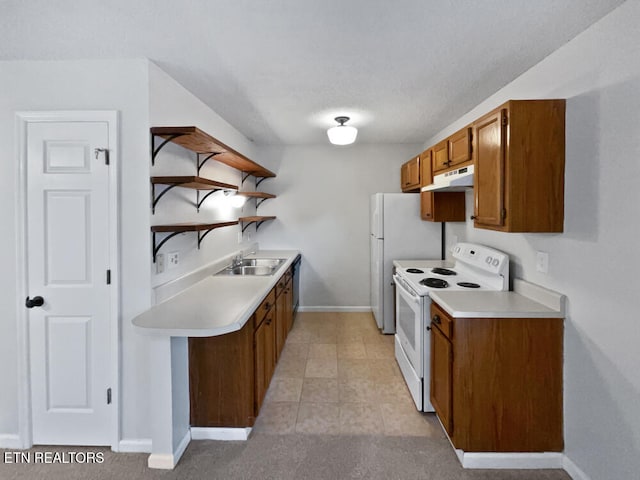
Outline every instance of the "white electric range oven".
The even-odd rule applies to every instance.
[[[395,356],[418,410],[427,412],[434,411],[430,401],[430,324],[429,315],[431,302],[429,292],[442,289],[461,291],[468,290],[491,290],[506,291],[509,287],[509,257],[504,253],[482,245],[466,243],[458,243],[451,250],[456,264],[449,268],[436,267],[432,268],[397,268],[394,277],[396,288],[396,319]]]

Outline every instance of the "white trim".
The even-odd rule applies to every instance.
[[[563,460],[563,468],[569,475],[573,480],[591,480],[589,476],[585,473],[565,454]]]
[[[20,436],[16,434],[0,434],[0,448],[5,449],[22,449],[24,448],[22,444]]]
[[[194,440],[212,440],[235,441],[247,441],[252,430],[250,427],[242,428],[230,428],[208,427],[191,427],[191,438]]]
[[[479,452],[466,452],[459,450],[455,450],[461,462],[463,468],[470,469],[562,469],[564,454],[557,452],[547,452],[537,453],[533,452],[513,453]]]
[[[372,311],[370,306],[298,306],[298,312],[370,312]]]
[[[151,453],[152,449],[152,439],[124,439],[119,442],[118,452],[135,453]]]
[[[109,249],[112,293],[111,298],[111,343],[110,350],[112,401],[113,410],[111,420],[111,448],[116,452],[119,446],[120,428],[120,317],[119,218],[119,192],[118,169],[120,157],[119,152],[119,126],[118,111],[103,111],[36,111],[16,112],[16,150],[18,157],[18,165],[16,179],[17,191],[16,212],[16,282],[18,292],[17,299],[16,320],[18,324],[17,332],[19,399],[19,435],[21,448],[30,448],[33,444],[32,434],[29,347],[29,341],[27,315],[22,299],[28,295],[27,258],[26,244],[27,238],[26,231],[27,205],[26,172],[27,124],[39,122],[82,121],[108,123],[110,160],[109,177]]]
[[[170,470],[174,469],[191,441],[191,434],[190,430],[188,430],[178,445],[173,454],[150,454],[147,463],[149,468]]]

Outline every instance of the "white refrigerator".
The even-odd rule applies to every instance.
[[[421,220],[420,215],[420,194],[396,193],[378,193],[371,196],[370,209],[370,247],[371,263],[370,267],[371,307],[378,326],[386,335],[395,333],[395,302],[392,278],[394,260],[422,259],[429,260],[441,260],[442,243],[441,238],[442,224]]]

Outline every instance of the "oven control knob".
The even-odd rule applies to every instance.
[[[499,261],[496,257],[495,259],[493,259],[492,265],[495,267],[497,267],[499,263]]]
[[[493,260],[491,256],[487,256],[485,260],[485,261],[487,264],[491,264],[492,260]]]

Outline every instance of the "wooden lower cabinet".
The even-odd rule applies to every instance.
[[[431,303],[431,356],[431,401],[455,448],[468,452],[558,452],[563,450],[563,399],[562,394],[563,320],[555,318],[452,318],[435,303]]]
[[[241,330],[214,337],[189,337],[189,361],[191,425],[201,427],[252,427],[256,419],[273,375],[278,358],[292,324],[293,301],[292,276],[290,268],[279,280]]]
[[[255,390],[255,416],[257,417],[274,371],[276,363],[276,323],[275,318],[276,314],[273,307],[265,316],[256,329],[254,333],[254,364],[255,380],[254,384]]]
[[[243,427],[252,426],[256,417],[254,389],[254,338],[253,323],[250,319],[242,330],[215,337],[189,337],[190,417],[191,425],[205,427]]]

